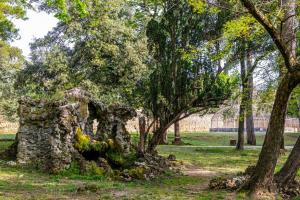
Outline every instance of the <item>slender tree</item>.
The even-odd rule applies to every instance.
[[[173,144],[178,145],[182,144],[182,142],[180,132],[180,125],[179,121],[178,121],[174,123],[174,139]]]
[[[300,82],[300,65],[297,61],[297,58],[295,52],[296,39],[295,34],[295,16],[296,0],[284,0],[281,5],[280,5],[284,12],[284,16],[281,20],[282,26],[278,26],[282,29],[278,30],[268,18],[255,6],[251,0],[240,0],[252,16],[256,18],[259,23],[261,23],[272,38],[284,60],[287,71],[282,78],[279,84],[277,91],[273,108],[271,115],[269,124],[262,150],[257,163],[255,172],[253,173],[247,186],[249,186],[251,192],[255,195],[257,191],[267,189],[272,190],[274,169],[276,165],[279,154],[281,141],[283,136],[287,106],[290,95],[294,89]]]
[[[246,90],[247,88],[245,78],[246,80],[246,47],[245,42],[242,42],[241,48],[240,49],[241,53],[240,58],[240,67],[241,67],[240,71],[241,77],[241,86],[242,90],[241,95],[241,101],[239,110],[239,114],[238,133],[238,139],[236,149],[239,150],[243,150],[244,148],[244,142],[245,116],[246,107],[247,101]]]
[[[246,91],[247,95],[246,114],[245,119],[246,117],[246,124],[247,140],[247,144],[252,145],[256,145],[256,139],[254,127],[253,110],[253,91],[254,87],[253,80],[253,72],[251,72],[253,65],[252,58],[252,54],[253,50],[249,50],[248,48],[247,53],[247,69],[248,79]]]

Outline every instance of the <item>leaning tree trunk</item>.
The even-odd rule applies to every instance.
[[[275,176],[276,183],[277,183],[279,187],[282,186],[288,185],[288,184],[293,182],[294,181],[298,170],[300,166],[300,137],[298,137],[298,139],[293,149],[284,165],[281,169]]]
[[[167,131],[169,127],[173,124],[172,120],[170,121],[159,121],[158,125],[159,124],[153,132],[153,135],[151,139],[148,144],[147,150],[147,153],[154,154],[155,152],[155,150],[158,144],[160,144],[161,139]],[[174,120],[175,122],[175,119]]]
[[[151,154],[155,153],[155,150],[157,146],[160,142],[160,140],[162,136],[165,132],[166,131],[162,128],[160,128],[156,129],[153,133],[153,135],[150,141],[149,142],[147,149],[147,152]]]
[[[248,79],[246,91],[247,95],[246,114],[246,124],[247,140],[247,144],[252,145],[256,145],[256,139],[254,127],[253,112],[253,84],[253,74],[251,71],[252,65],[251,56],[251,52],[248,51],[247,56],[247,76],[249,76]]]
[[[182,144],[180,133],[180,126],[179,121],[178,121],[174,123],[174,134],[175,138],[174,139],[173,144],[178,145]]]
[[[273,191],[273,177],[274,171],[280,151],[281,140],[283,135],[288,101],[291,93],[300,81],[298,74],[291,74],[289,73],[284,76],[280,82],[277,90],[272,112],[271,115],[263,146],[257,163],[255,172],[252,175],[248,183],[249,189],[254,195],[256,191],[268,189],[269,191]]]

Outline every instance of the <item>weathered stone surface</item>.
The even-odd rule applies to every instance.
[[[78,88],[76,88],[66,92],[66,96],[68,100],[78,101],[80,103],[79,116],[81,116],[79,120],[82,130],[84,130],[86,134],[99,141],[105,141],[111,138],[119,151],[126,154],[130,152],[130,145],[131,147],[130,139],[130,135],[125,128],[127,121],[131,119],[137,115],[134,109],[127,106],[121,105],[116,105],[106,106],[102,103],[93,99],[90,94],[83,90]],[[95,119],[98,123],[96,134],[93,133],[93,123]]]
[[[77,113],[78,105],[68,105],[65,101],[49,102],[43,100],[39,101],[36,101],[28,99],[23,99],[19,101],[19,108],[20,126],[17,135],[17,163],[37,166],[43,170],[55,173],[68,167],[72,160],[72,151],[74,151],[73,144],[74,132],[78,126]]]
[[[16,154],[17,164],[34,165],[46,171],[55,173],[67,168],[73,159],[82,160],[74,146],[75,135],[78,128],[90,137],[92,141],[107,142],[112,141],[112,144],[117,152],[125,155],[130,153],[131,149],[130,135],[127,131],[125,127],[128,120],[136,116],[136,112],[127,106],[119,105],[106,106],[100,102],[94,100],[89,93],[78,88],[67,91],[65,100],[61,101],[33,100],[26,98],[19,101],[19,110],[20,124],[16,139]],[[94,135],[93,126],[94,119],[98,122],[97,132]],[[80,162],[83,166],[85,162]]]
[[[209,184],[209,188],[217,190],[224,189],[232,191],[239,189],[248,179],[249,181],[250,176],[246,175],[240,175],[242,176],[231,177],[233,178],[228,178],[218,177],[211,180]]]

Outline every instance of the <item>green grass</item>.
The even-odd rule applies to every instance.
[[[15,134],[11,134],[13,133],[9,134],[0,134],[0,139],[14,139],[15,138]]]
[[[86,176],[78,175],[77,170],[74,166],[69,170],[57,175],[48,175],[32,169],[8,166],[6,162],[0,160],[0,199],[19,199],[23,200],[32,199],[113,199],[123,200],[128,199],[145,200],[149,199],[153,200],[176,199],[202,200],[221,199],[245,199],[245,194],[241,193],[237,194],[226,191],[211,191],[207,189],[209,180],[215,176],[224,175],[230,176],[245,169],[248,165],[252,165],[256,163],[259,153],[259,149],[241,151],[237,151],[232,148],[210,148],[204,146],[228,145],[228,140],[235,134],[187,133],[182,135],[184,141],[193,145],[183,146],[163,145],[158,148],[159,153],[166,156],[170,154],[175,154],[178,160],[182,162],[184,167],[192,170],[196,169],[205,172],[209,174],[189,175],[190,176],[169,174],[152,181],[136,181],[128,183],[113,180],[107,177],[91,176]],[[292,144],[299,134],[286,134],[286,143]],[[8,147],[12,142],[0,142],[0,152]],[[280,157],[279,163],[277,171],[289,154],[285,155]],[[14,138],[13,134],[0,135],[0,138]],[[261,142],[263,135],[258,135],[258,141]],[[136,135],[133,135],[133,139],[137,139]]]
[[[200,132],[196,132],[192,133],[181,133],[181,135],[182,141],[188,144],[195,146],[228,146],[231,139],[237,139],[237,133],[212,133],[204,132],[198,133]],[[300,133],[285,133],[285,145],[289,146],[294,145],[297,139],[300,135]],[[257,143],[258,146],[261,146],[263,143],[265,135],[265,133],[258,132],[260,133],[256,133]],[[172,132],[168,133],[168,143],[169,141],[170,145],[174,138],[174,134]],[[138,139],[138,135],[135,133],[133,133],[132,136],[134,142],[137,143]]]

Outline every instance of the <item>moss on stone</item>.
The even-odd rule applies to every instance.
[[[102,141],[103,142],[99,141],[97,141],[95,142],[90,144],[90,149],[91,149],[93,150],[101,153],[107,151],[107,150],[109,146],[106,142]]]
[[[118,152],[110,150],[106,153],[106,155],[108,159],[111,164],[117,167],[122,167],[126,161],[124,156]]]
[[[74,146],[78,151],[82,151],[81,152],[90,150],[90,140],[89,136],[85,135],[80,128],[77,128],[76,130],[75,137],[75,141]]]
[[[136,167],[129,170],[129,175],[134,178],[137,179],[145,179],[145,168],[141,167]]]
[[[114,167],[127,168],[127,169],[131,167],[134,163],[136,160],[136,154],[134,153],[126,154],[126,155],[121,153],[117,151],[111,150],[109,150],[106,154],[106,156],[110,164]]]
[[[95,161],[92,161],[88,162],[88,163],[86,167],[86,171],[87,175],[91,175],[102,176],[105,174],[105,170],[101,167],[98,166]]]
[[[107,139],[107,143],[110,149],[115,149],[115,143],[113,139]]]

